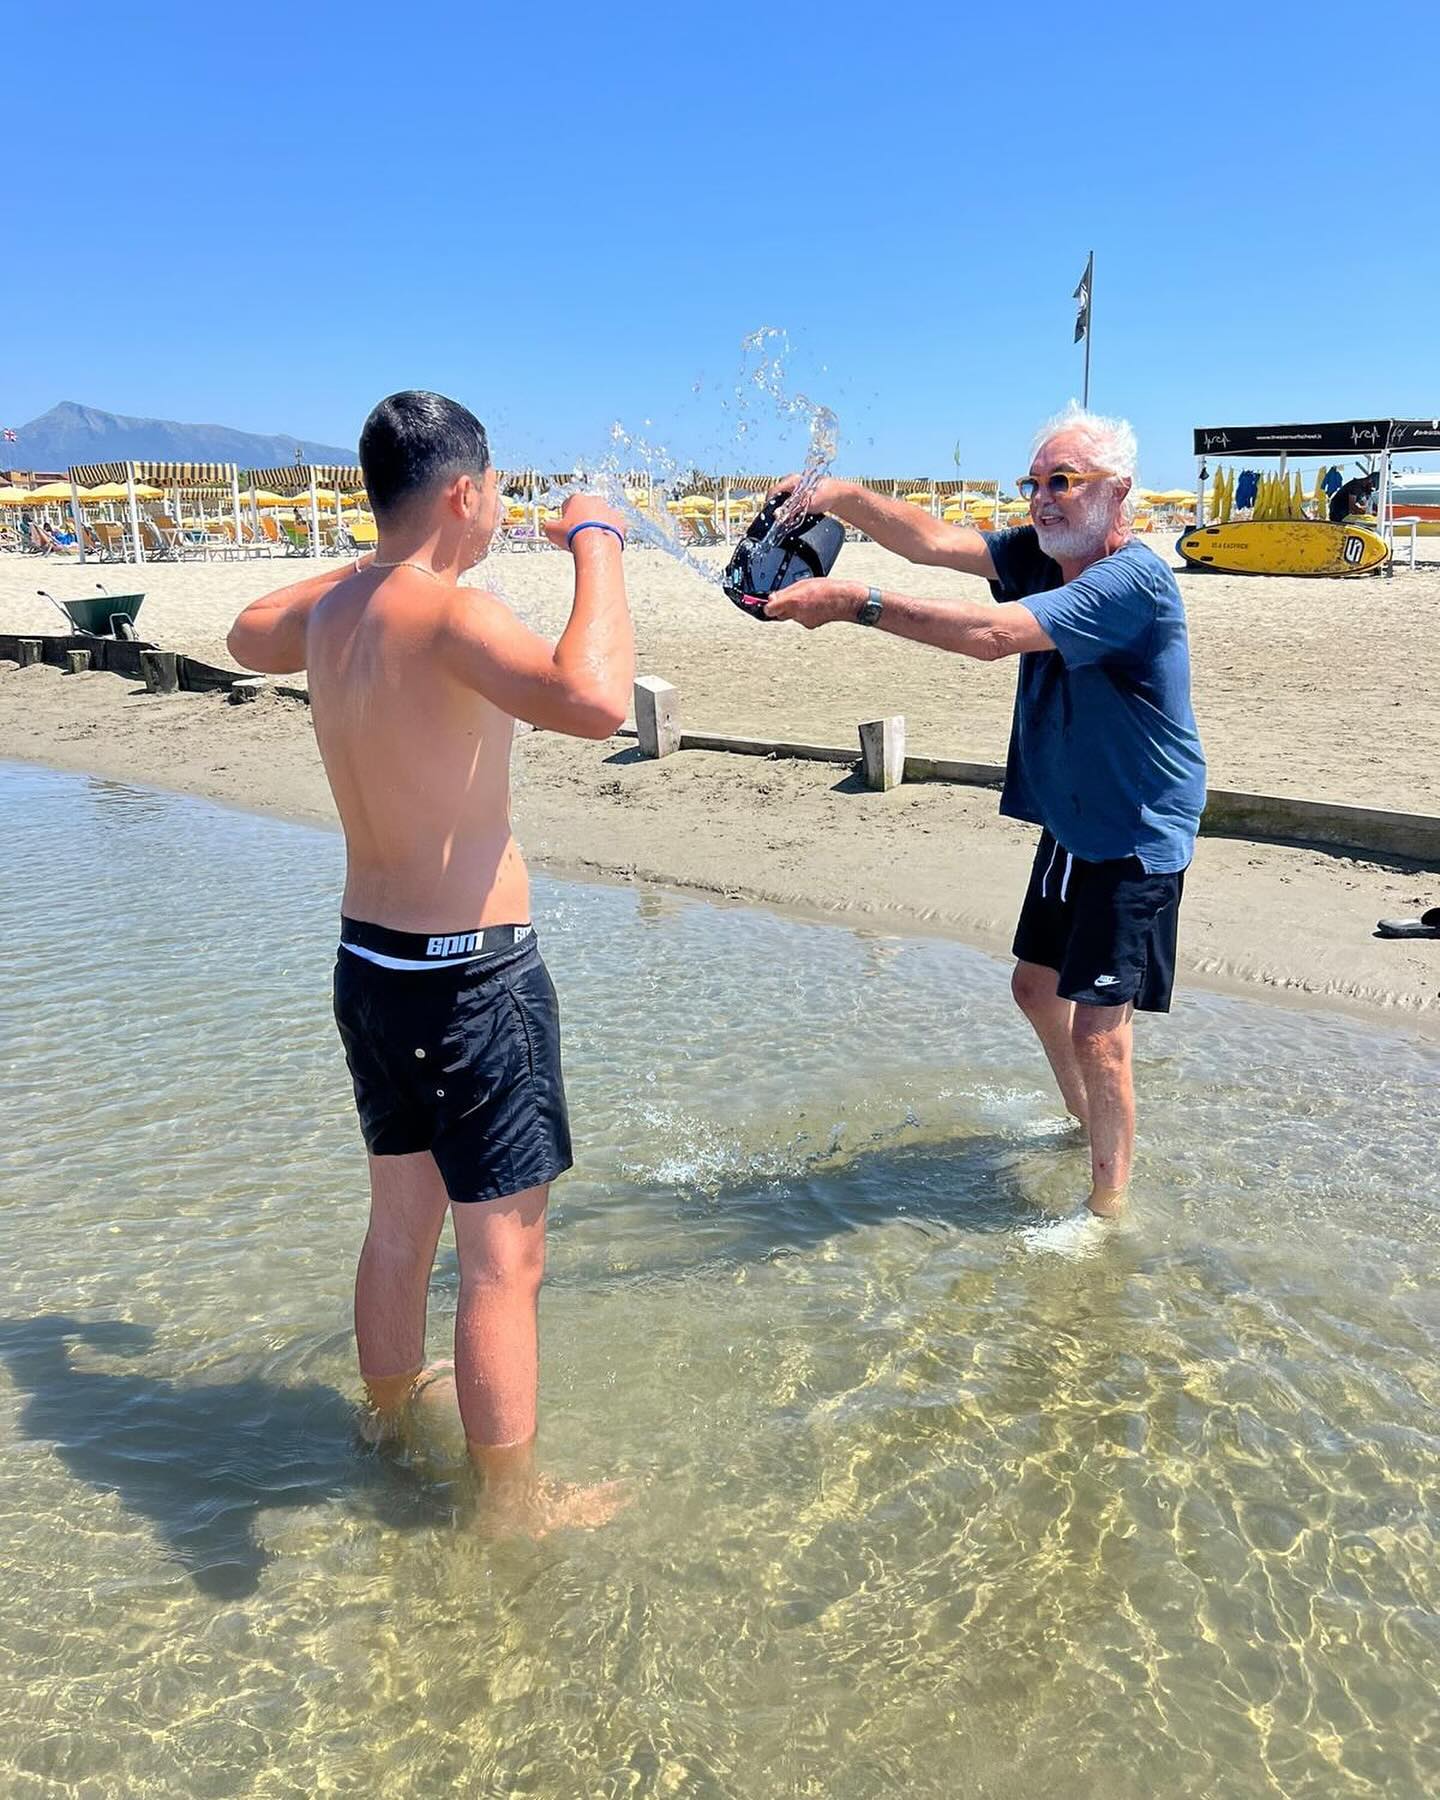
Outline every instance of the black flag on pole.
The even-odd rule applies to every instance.
[[[1089,259],[1072,297],[1079,303],[1076,318],[1073,342],[1078,343],[1087,337],[1090,326],[1091,292],[1091,272],[1093,259]]]

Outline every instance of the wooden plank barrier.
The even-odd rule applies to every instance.
[[[1440,869],[1440,817],[1296,797],[1210,789],[1201,834],[1260,841],[1278,841],[1417,863],[1426,869]],[[260,679],[221,669],[141,641],[0,633],[0,659],[28,667],[41,662],[72,671],[81,666],[69,659],[89,656],[88,667],[133,677],[144,677],[146,656],[168,659],[176,686],[162,691],[226,691],[237,703],[256,698],[270,684]],[[617,736],[637,739],[648,758],[693,750],[858,766],[869,781],[863,734],[860,755],[842,746],[680,731],[677,689],[657,677],[641,677],[636,682],[636,727],[621,728]],[[904,754],[903,720],[869,721],[860,731],[879,732],[879,747],[871,757],[883,780],[886,766],[885,727],[891,727],[889,762],[892,774],[898,757],[904,783],[936,781],[999,789],[1006,773],[1002,764]],[[308,703],[308,692],[296,686],[275,684],[274,693]]]

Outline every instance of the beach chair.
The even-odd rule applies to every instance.
[[[233,518],[220,518],[210,535],[217,553],[230,559],[244,558],[250,553],[242,532],[238,532]]]
[[[142,537],[148,559],[154,561],[178,560],[178,553],[173,540],[162,532],[154,520],[142,517],[140,522]]]
[[[171,549],[171,560],[195,559],[207,555],[203,543],[199,543],[172,517],[166,514],[152,514],[152,522],[156,530]]]
[[[698,515],[680,515],[679,522],[683,536],[682,541],[689,547],[715,546],[723,543],[723,537],[713,519]]]
[[[285,554],[289,557],[307,557],[311,554],[310,535],[308,525],[296,519],[286,519],[279,522],[288,546]]]
[[[285,549],[286,542],[278,522],[269,511],[259,514],[258,527],[260,541],[266,548],[266,554],[272,554],[275,549]]]
[[[95,521],[91,529],[100,546],[102,560],[112,562],[123,562],[128,560],[128,540],[122,526],[106,521]]]

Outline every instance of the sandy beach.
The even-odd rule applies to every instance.
[[[872,795],[836,766],[686,752],[656,765],[640,760],[626,739],[598,745],[526,732],[515,755],[517,834],[533,863],[553,870],[659,883],[863,921],[873,929],[940,932],[1005,951],[1028,864],[1034,833],[997,817],[994,792],[933,783]],[[1440,808],[1440,563],[1386,581],[1260,580],[1182,574],[1192,640],[1195,700],[1213,785],[1429,813]],[[627,570],[641,669],[677,684],[685,729],[853,745],[859,720],[903,712],[912,753],[999,762],[1005,751],[1015,674],[869,634],[754,625],[724,601],[717,588],[659,551],[634,549]],[[1440,903],[1440,875],[1289,846],[1203,838],[1189,881],[1181,935],[1182,964],[1201,983],[1332,1005],[1440,1037],[1440,944],[1375,940],[1374,919]],[[217,696],[148,697],[120,678],[5,666],[0,676],[0,752],[316,821],[334,822],[303,702],[271,695],[254,707],[232,707]],[[312,569],[285,559],[81,570],[43,558],[0,562],[0,631],[51,633],[60,619],[35,588],[78,596],[100,579],[113,591],[144,589],[143,636],[224,666],[228,623],[246,601]],[[564,624],[569,596],[568,560],[547,553],[499,555],[470,578],[500,593],[528,623],[553,635]],[[978,581],[911,567],[873,545],[850,545],[841,558],[846,575],[909,592],[985,594]]]

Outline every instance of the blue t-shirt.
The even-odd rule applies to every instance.
[[[1065,584],[1060,566],[1041,551],[1033,526],[984,534],[997,573],[991,589],[998,601],[1023,601],[1056,646],[1054,651],[1022,653],[1001,813],[1046,827],[1065,850],[1087,862],[1137,857],[1148,873],[1176,872],[1188,867],[1205,798],[1205,761],[1191,705],[1187,626],[1181,596],[1171,572],[1149,548],[1131,541]]]

